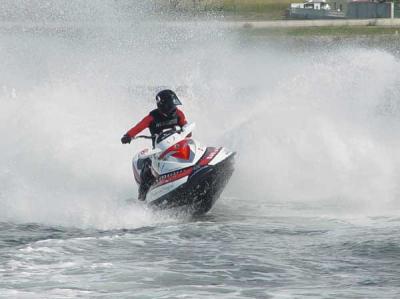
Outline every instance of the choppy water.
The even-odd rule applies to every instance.
[[[230,30],[220,25],[221,17],[213,16],[190,23],[169,22],[180,16],[159,17],[145,1],[137,1],[138,8],[112,1],[45,2],[41,1],[5,1],[0,4],[0,106],[0,298],[399,298],[400,220],[399,216],[400,82],[399,42],[397,37],[306,38],[268,37]],[[162,86],[177,89],[188,118],[197,123],[196,138],[209,145],[224,145],[238,152],[236,171],[222,197],[208,215],[197,219],[152,212],[131,200],[137,192],[130,169],[130,157],[144,146],[145,141],[123,146],[118,142],[123,133],[154,107],[153,94]]]
[[[194,221],[177,221],[166,224],[145,226],[134,229],[107,230],[83,229],[35,224],[1,224],[0,279],[1,298],[73,298],[77,297],[100,298],[397,298],[399,294],[399,219],[381,217],[358,222],[319,217],[279,216],[252,217],[233,210],[221,203],[209,216]],[[280,211],[290,208],[271,206],[271,210]],[[224,199],[225,205],[231,201]]]

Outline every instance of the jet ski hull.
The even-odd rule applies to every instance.
[[[180,211],[193,215],[201,215],[207,213],[212,207],[219,197],[234,171],[234,152],[232,154],[220,162],[214,165],[205,165],[194,170],[188,177],[187,182],[170,192],[148,203],[151,208],[158,209],[171,209]]]

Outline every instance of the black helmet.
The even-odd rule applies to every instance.
[[[178,105],[182,105],[182,104],[176,94],[171,90],[162,90],[156,95],[156,99],[158,110],[162,113],[166,115],[168,115],[173,114],[176,110],[176,106]]]

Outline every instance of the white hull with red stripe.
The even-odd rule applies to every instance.
[[[202,214],[207,212],[212,206],[218,198],[233,172],[233,160],[235,153],[222,147],[204,147],[191,137],[191,133],[194,127],[194,124],[188,126],[182,131],[170,131],[160,134],[155,143],[155,148],[152,150],[145,150],[136,155],[133,160],[133,170],[137,183],[140,184],[140,163],[143,159],[150,158],[152,163],[152,172],[155,179],[146,195],[146,201],[150,206],[165,209],[176,208],[183,209],[192,214]]]

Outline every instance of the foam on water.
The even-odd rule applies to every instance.
[[[1,62],[0,85],[1,120],[0,221],[35,222],[72,226],[108,228],[137,227],[172,219],[167,216],[154,215],[138,205],[128,206],[124,200],[135,196],[136,190],[131,173],[130,162],[133,153],[145,145],[142,141],[129,146],[120,146],[119,139],[123,133],[154,107],[153,94],[163,86],[177,89],[189,119],[197,123],[196,138],[209,145],[222,144],[238,151],[237,170],[225,194],[237,198],[230,201],[233,205],[243,205],[243,199],[253,214],[266,213],[261,205],[271,202],[315,203],[332,207],[332,213],[359,213],[387,213],[397,207],[399,172],[399,129],[400,61],[389,51],[372,49],[355,44],[338,44],[329,49],[321,48],[295,52],[283,46],[296,46],[295,42],[270,41],[266,43],[246,41],[209,19],[196,23],[169,23],[160,19],[143,20],[147,7],[142,3],[138,13],[123,14],[117,4],[105,1],[93,3],[94,11],[78,1],[73,5],[48,4],[57,25],[41,25],[40,20],[32,20],[40,29],[2,31],[0,48]],[[17,20],[19,10],[14,8],[15,2],[2,4],[10,17],[15,10]],[[74,5],[84,5],[85,9],[77,10]],[[90,24],[81,24],[90,15]],[[99,24],[96,14],[101,16]]]

